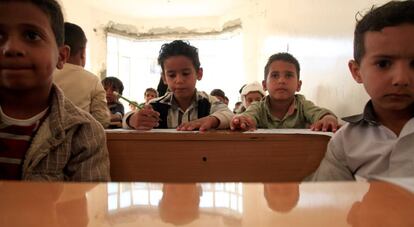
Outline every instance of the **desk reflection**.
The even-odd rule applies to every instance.
[[[351,208],[347,218],[348,223],[354,227],[365,226],[373,226],[371,227],[385,226],[414,227],[414,199],[413,194],[406,190],[394,185],[378,184],[371,184],[367,193],[363,196],[362,200],[354,203]],[[381,210],[376,209],[381,205]],[[398,198],[407,198],[403,200]]]
[[[288,184],[278,183],[280,184],[274,183],[264,183],[264,196],[266,200],[267,204],[272,210],[276,212],[287,213],[291,211],[297,204],[299,200],[299,184],[292,183]]]
[[[41,226],[50,226],[71,227],[73,226],[86,227],[89,221],[87,211],[87,203],[85,193],[97,185],[93,184],[73,185],[68,184],[52,183],[35,183],[13,182],[0,182],[0,206],[1,216],[6,218],[0,218],[0,226],[26,226],[30,225]]]
[[[108,193],[108,211],[112,222],[122,221],[129,218],[125,218],[125,216],[132,216],[134,212],[137,215],[146,215],[152,218],[158,216],[162,222],[178,225],[188,224],[195,220],[205,217],[219,217],[228,222],[240,222],[243,210],[243,194],[242,183],[167,183],[163,184],[157,183],[109,183],[107,187]]]
[[[164,222],[171,223],[177,225],[183,225],[191,222],[195,220],[199,215],[199,211],[200,197],[202,193],[202,189],[200,185],[193,183],[191,184],[164,184],[162,188],[163,194],[158,206],[159,214],[161,218]]]
[[[230,227],[273,226],[414,226],[414,194],[390,183],[378,182],[286,183],[282,184],[266,183],[189,183],[185,184],[139,183],[104,183],[94,184],[72,183],[41,183],[0,181],[0,226],[56,226],[121,227],[154,226],[158,227],[181,226],[193,227],[200,226]],[[414,184],[414,177],[410,183]]]

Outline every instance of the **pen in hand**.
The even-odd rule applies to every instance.
[[[134,102],[119,94],[118,92],[114,91],[113,93],[115,96],[124,100],[130,104],[135,106],[139,109],[142,109],[135,103],[137,102]],[[157,116],[151,115],[152,118],[153,116],[156,120],[161,121],[163,121]],[[152,109],[152,106],[150,105],[145,105],[148,106]]]
[[[139,110],[140,108],[137,103],[130,100],[124,97],[117,92],[115,91],[113,91],[113,93],[115,96],[124,100],[130,104],[138,108]]]

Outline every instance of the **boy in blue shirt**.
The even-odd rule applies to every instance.
[[[233,114],[224,103],[220,102],[218,99],[203,92],[197,91],[195,87],[197,81],[202,79],[203,71],[200,65],[197,48],[181,40],[174,40],[176,41],[162,45],[158,59],[158,62],[162,69],[162,80],[168,85],[169,91],[163,96],[153,100],[141,110],[125,115],[124,120],[128,126],[137,129],[148,130],[154,128],[175,128],[182,131],[189,131],[197,129],[201,131],[218,128],[223,129],[228,128],[230,120]]]
[[[320,181],[329,180],[354,180],[358,178],[370,178],[374,176],[387,177],[414,177],[414,1],[402,1],[393,1],[373,9],[357,22],[354,34],[354,60],[350,61],[348,65],[351,73],[356,82],[363,84],[368,94],[371,98],[366,105],[362,114],[344,118],[348,122],[333,137],[329,143],[326,154],[319,167],[311,179]]]

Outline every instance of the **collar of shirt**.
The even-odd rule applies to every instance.
[[[175,98],[174,97],[173,92],[168,91],[164,96],[159,99],[159,102],[165,104],[170,105],[171,107],[171,108],[180,110],[182,112],[186,112],[180,109],[182,108],[179,107],[177,102]],[[194,108],[197,107],[198,103],[199,100],[203,98],[201,94],[195,89],[192,101],[192,103],[186,111]]]
[[[282,119],[278,119],[271,113],[270,106],[270,99],[269,95],[265,97],[265,102],[267,103],[266,108],[269,116],[271,116],[272,120],[283,120],[292,115],[296,112],[295,111],[297,108],[296,103],[297,105],[296,96],[295,94],[293,101],[289,107],[288,110],[285,115]]]
[[[343,120],[352,124],[362,124],[367,123],[373,125],[380,125],[376,116],[371,99],[370,101],[368,101],[364,108],[364,110],[362,114],[354,115],[342,118],[342,120]]]

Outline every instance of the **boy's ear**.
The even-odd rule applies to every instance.
[[[70,47],[66,45],[62,45],[62,46],[58,48],[58,61],[56,67],[56,68],[61,69],[62,69],[64,64],[66,63],[69,58],[70,54]]]
[[[85,67],[86,63],[86,48],[82,48],[82,50],[80,52],[80,56],[82,67]]]
[[[353,77],[356,82],[361,83],[363,82],[361,76],[360,71],[360,67],[358,63],[354,60],[350,60],[348,63],[348,66],[351,73]]]
[[[196,73],[197,77],[197,80],[201,80],[203,75],[203,68],[200,67]]]
[[[296,92],[299,92],[301,88],[302,82],[300,79],[298,82],[298,86],[296,90]]]
[[[263,80],[262,82],[262,86],[265,92],[266,90],[267,92],[266,80]]]

